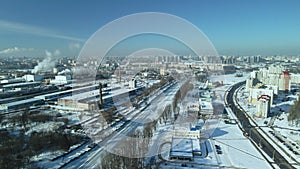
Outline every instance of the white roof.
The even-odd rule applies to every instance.
[[[4,88],[15,87],[25,86],[36,85],[40,84],[40,82],[26,82],[22,83],[17,83],[11,84],[3,85]]]
[[[188,153],[190,152],[191,154],[192,150],[192,139],[188,138],[173,138],[172,143],[171,152],[184,152]]]
[[[199,145],[199,140],[197,139],[192,139],[192,145],[193,151],[199,151],[197,152],[201,151],[200,144]]]
[[[212,110],[213,108],[212,103],[211,102],[201,101],[200,104],[201,110]]]

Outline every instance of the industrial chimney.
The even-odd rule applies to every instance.
[[[103,103],[102,92],[102,83],[99,83],[99,101],[100,107]]]

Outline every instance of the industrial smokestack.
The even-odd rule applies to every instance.
[[[102,105],[103,104],[102,91],[102,83],[99,83],[99,104]]]

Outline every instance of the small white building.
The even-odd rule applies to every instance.
[[[130,80],[129,83],[129,88],[133,89],[136,88],[136,84],[137,84],[136,80],[134,78]]]
[[[56,78],[54,80],[50,80],[51,85],[52,84],[61,85],[71,83],[71,76],[69,75],[59,75],[54,77]]]
[[[200,113],[200,114],[205,115],[212,115],[213,113],[213,106],[211,102],[209,101],[203,101],[199,103]]]
[[[45,78],[41,75],[37,75],[27,74],[28,75],[25,75],[21,78],[25,79],[25,81],[29,82],[40,81],[41,81]]]

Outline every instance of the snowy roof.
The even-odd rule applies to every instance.
[[[76,93],[80,93],[80,91],[82,91],[86,89],[92,88],[97,86],[99,85],[94,85],[90,86],[87,86],[73,89],[62,91],[57,92],[53,93],[46,94],[37,96],[34,98],[40,98],[45,99],[45,98],[57,95],[64,94],[72,92],[73,94]]]
[[[39,82],[25,82],[23,83],[17,83],[11,84],[3,85],[4,88],[19,87],[29,86],[34,85],[38,85],[41,83]]]
[[[202,101],[201,103],[200,101],[201,110],[209,110],[213,109],[213,107],[211,102]]]
[[[171,153],[172,152],[177,152],[188,153],[192,153],[192,139],[188,138],[173,138],[172,143]]]
[[[86,92],[75,94],[74,94],[71,96],[64,97],[61,99],[70,100],[75,100],[80,101],[80,100],[84,101],[88,100],[89,101],[93,101],[93,99],[96,99],[99,95],[99,89],[95,90],[94,90]],[[103,96],[103,100],[104,99],[117,96],[131,91],[137,90],[139,88],[133,89],[126,89],[122,88],[124,89],[119,89],[111,91],[109,95],[107,95]]]
[[[192,139],[192,144],[193,152],[197,152],[201,151],[200,144],[199,145],[199,140],[197,139]]]
[[[97,89],[98,90],[94,90],[86,92],[75,94],[74,94],[71,96],[64,97],[61,99],[70,100],[79,100],[88,98],[93,97],[95,97],[99,95],[99,90]]]

